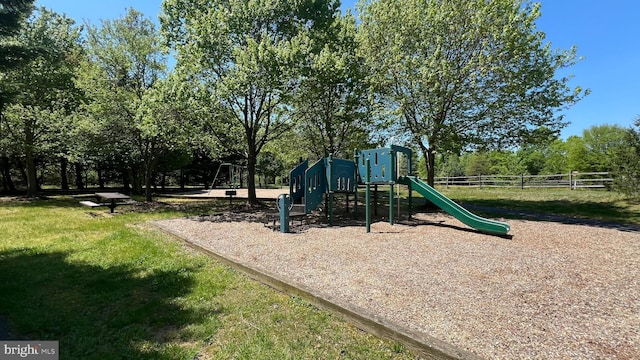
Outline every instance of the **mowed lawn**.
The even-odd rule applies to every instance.
[[[228,202],[176,202],[172,204],[128,208],[118,207],[115,215],[109,215],[107,208],[90,209],[79,205],[77,200],[67,197],[52,197],[47,199],[0,198],[0,318],[12,331],[15,338],[29,340],[57,340],[60,344],[60,359],[334,359],[341,358],[364,359],[411,359],[416,357],[399,344],[374,337],[344,322],[332,313],[319,310],[302,299],[283,294],[256,282],[220,263],[185,247],[179,242],[149,224],[150,220],[213,212],[226,208]]]
[[[448,189],[444,187],[436,187],[437,190],[458,202],[508,209],[545,213],[564,216],[591,219],[614,222],[625,224],[633,224],[640,225],[640,201],[630,199],[618,192],[603,190],[589,190],[585,189],[573,190],[558,188],[554,189],[534,188],[521,189],[499,188],[488,188],[452,187]]]

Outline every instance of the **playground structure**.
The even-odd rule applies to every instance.
[[[219,165],[213,180],[209,189],[209,194],[215,187],[220,174],[224,166],[228,168],[227,180],[229,185],[229,189],[238,189],[238,183],[240,183],[240,188],[242,183],[243,170],[247,167],[240,165],[226,162]]]
[[[411,175],[411,166],[412,150],[404,147],[392,145],[388,148],[384,148],[358,151],[354,149],[354,160],[337,159],[332,156],[320,159],[309,168],[308,161],[303,161],[289,173],[289,194],[281,194],[277,200],[281,232],[288,233],[291,213],[294,208],[296,214],[306,215],[318,208],[325,200],[329,224],[333,225],[333,214],[334,194],[341,193],[354,196],[354,216],[357,216],[358,202],[358,185],[363,183],[366,187],[365,195],[366,231],[370,233],[371,215],[371,185],[389,185],[389,224],[394,225],[394,187],[399,184],[408,186],[408,209],[410,218],[412,211],[412,192],[416,191],[426,199],[465,224],[481,232],[498,235],[506,235],[511,228],[506,223],[480,217],[470,212],[416,177]],[[403,170],[399,159],[404,159],[405,170]]]

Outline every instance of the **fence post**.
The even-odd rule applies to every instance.
[[[482,189],[482,175],[478,175],[479,184],[479,188]]]
[[[521,173],[521,189],[524,189],[524,173]]]
[[[569,175],[569,184],[570,190],[573,190],[573,170],[570,170]]]

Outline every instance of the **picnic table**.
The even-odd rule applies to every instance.
[[[93,207],[105,206],[109,207],[111,213],[114,213],[114,209],[119,205],[125,205],[130,204],[131,197],[127,195],[117,192],[100,192],[94,194],[98,202],[86,201],[79,202],[83,205]]]

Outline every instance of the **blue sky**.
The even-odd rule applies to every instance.
[[[569,48],[575,44],[578,48],[578,54],[585,59],[560,75],[573,75],[572,86],[580,86],[591,89],[591,94],[570,109],[563,112],[565,119],[571,123],[562,133],[563,138],[573,135],[581,135],[583,130],[594,125],[615,124],[628,128],[640,113],[640,22],[637,17],[640,12],[640,1],[634,0],[542,0],[542,15],[538,22],[538,29],[546,33],[546,40],[551,43],[553,48]],[[156,18],[160,10],[161,0],[112,0],[106,1],[84,0],[36,0],[36,5],[46,7],[75,19],[80,23],[86,20],[95,25],[99,25],[101,19],[113,19],[124,15],[127,8],[132,7],[152,18]],[[353,7],[357,0],[342,0],[343,8]]]

